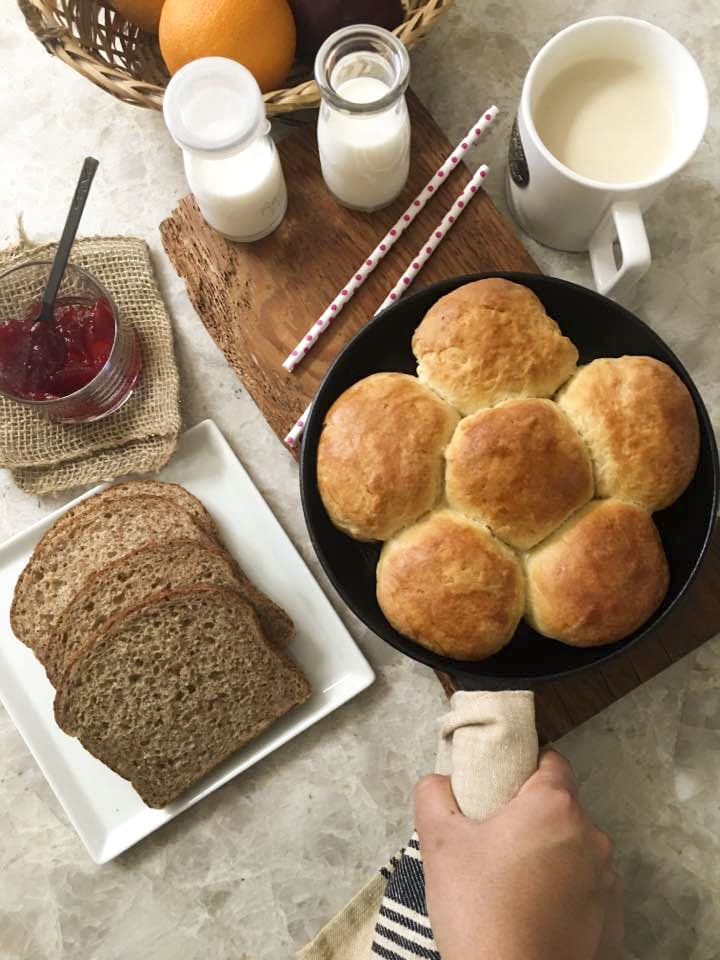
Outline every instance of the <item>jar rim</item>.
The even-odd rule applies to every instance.
[[[350,114],[363,114],[368,115],[381,112],[392,106],[405,92],[409,83],[410,61],[407,49],[397,35],[379,26],[371,24],[354,24],[343,28],[330,35],[321,46],[315,58],[314,71],[315,80],[324,100],[337,110]],[[390,59],[395,67],[395,79],[393,85],[383,97],[367,103],[360,103],[346,99],[339,94],[333,85],[327,67],[331,55],[337,48],[350,45],[349,41],[363,39],[383,45],[392,56]],[[353,53],[350,47],[346,54],[338,58],[338,63]]]

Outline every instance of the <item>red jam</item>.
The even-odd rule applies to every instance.
[[[106,299],[75,303],[55,303],[52,326],[61,335],[65,345],[65,350],[58,350],[57,338],[49,334],[48,324],[34,324],[40,309],[40,302],[32,304],[23,318],[0,324],[0,388],[21,399],[37,401],[52,400],[67,396],[90,383],[106,363],[113,345],[115,334],[115,323],[111,307]]]

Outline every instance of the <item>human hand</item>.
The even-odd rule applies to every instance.
[[[484,822],[469,820],[460,812],[447,776],[425,776],[415,787],[415,820],[424,862],[428,910],[441,960],[619,960],[622,954],[623,920],[621,884],[613,868],[611,841],[588,820],[578,803],[576,782],[568,762],[553,750],[543,754],[537,772],[523,785],[516,797]]]

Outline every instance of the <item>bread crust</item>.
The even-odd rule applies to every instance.
[[[591,462],[583,442],[567,418],[552,401],[541,399],[517,399],[481,411],[461,420],[446,451],[446,494],[449,506],[487,525],[495,535],[517,549],[529,549],[547,536],[593,496],[593,479]]]
[[[220,542],[219,536],[212,517],[200,500],[180,485],[172,482],[147,480],[131,480],[120,483],[112,484],[102,491],[82,501],[64,514],[50,527],[40,542],[48,541],[72,523],[81,520],[87,511],[109,501],[129,496],[148,496],[157,497],[185,510],[209,537]]]
[[[66,605],[58,607],[47,630],[40,628],[37,617],[40,607],[36,598],[27,593],[45,577],[44,563],[58,552],[56,566],[68,573],[63,552],[63,539],[81,537],[84,532],[92,528],[99,513],[108,508],[108,501],[104,499],[94,505],[92,497],[75,523],[67,524],[54,536],[49,536],[53,528],[49,530],[36,546],[30,559],[18,579],[15,589],[10,614],[11,627],[18,638],[31,648],[40,661],[44,663],[44,649],[50,637],[55,621]],[[187,511],[167,500],[155,497],[134,496],[121,498],[122,508],[135,513],[146,503],[154,507],[160,503],[166,514],[182,519],[186,535],[196,535],[197,539],[207,545],[214,543]],[[67,587],[67,603],[78,591],[68,592],[70,577],[65,575],[62,586]],[[98,567],[82,573],[80,582]],[[126,555],[134,546],[125,550],[120,556]],[[116,557],[108,557],[108,563]],[[151,542],[149,537],[144,542]]]
[[[377,595],[379,604],[388,620],[398,631],[434,652],[460,660],[479,660],[496,653],[510,641],[524,610],[524,583],[520,562],[514,553],[475,521],[447,509],[441,509],[404,531],[384,545],[377,568]]]
[[[274,660],[281,663],[284,670],[291,675],[298,688],[297,695],[281,712],[286,712],[306,700],[311,695],[311,687],[302,672],[287,655],[272,645],[264,635],[254,608],[234,590],[229,588],[199,586],[162,592],[126,610],[111,620],[101,632],[89,640],[72,658],[63,684],[57,692],[54,703],[54,714],[58,726],[70,736],[78,736],[85,749],[119,775],[128,779],[128,771],[122,761],[115,758],[101,745],[82,738],[82,731],[75,730],[67,715],[66,701],[69,695],[74,676],[83,669],[83,663],[99,645],[112,638],[115,630],[151,608],[186,597],[215,596],[226,596],[236,608],[236,612],[252,624],[257,642],[263,644]],[[181,788],[161,793],[148,787],[139,777],[132,780],[132,785],[148,805],[154,807],[165,806],[261,732],[283,713],[272,719],[265,718],[246,729],[240,741],[232,743],[224,753],[201,760]]]
[[[398,373],[379,373],[366,378],[353,385],[338,398],[327,413],[318,448],[317,477],[320,494],[331,521],[340,529],[359,540],[385,540],[432,509],[442,495],[444,450],[458,421],[457,413],[412,376]]]
[[[597,496],[625,499],[653,512],[671,505],[686,489],[695,473],[699,455],[699,425],[693,401],[685,385],[668,365],[653,358],[640,356],[625,356],[618,358],[602,358],[582,367],[558,397],[558,403],[586,442],[593,461]]]
[[[294,634],[292,621],[286,613],[252,584],[227,551],[214,543],[202,543],[185,537],[147,543],[97,570],[84,581],[81,588],[57,619],[56,627],[44,650],[44,664],[49,680],[56,687],[61,685],[66,668],[66,658],[84,641],[78,630],[87,630],[87,615],[100,619],[101,627],[111,619],[101,608],[103,593],[122,589],[122,583],[117,580],[129,568],[139,568],[148,555],[159,555],[169,568],[176,564],[182,550],[189,550],[195,561],[203,559],[205,555],[214,562],[213,583],[193,580],[191,571],[178,570],[173,579],[180,582],[177,586],[210,585],[226,585],[237,590],[242,597],[254,607],[267,638],[280,649],[285,648]],[[118,608],[117,616],[134,604],[126,602]],[[148,589],[145,598],[161,592],[157,589]]]
[[[590,647],[615,642],[631,634],[645,623],[661,604],[669,584],[668,564],[659,534],[649,514],[635,505],[620,500],[594,500],[574,516],[560,529],[525,557],[527,588],[526,618],[539,633],[573,646]]]
[[[412,348],[418,363],[418,377],[464,415],[514,397],[551,397],[575,370],[578,356],[576,348],[547,314],[541,302],[528,287],[499,278],[491,278],[466,284],[440,299],[427,313],[413,335]]]

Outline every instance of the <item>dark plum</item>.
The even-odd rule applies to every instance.
[[[405,19],[401,0],[289,0],[296,21],[298,54],[305,61],[312,61],[319,48],[327,37],[340,28],[359,23],[370,23],[391,30],[398,26]]]

